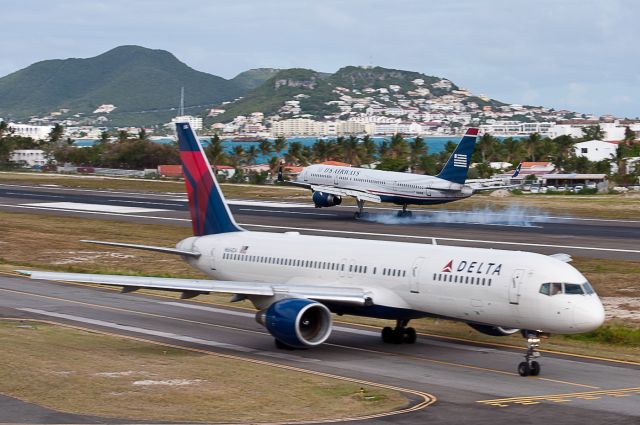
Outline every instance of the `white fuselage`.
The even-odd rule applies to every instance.
[[[387,171],[348,167],[332,166],[317,164],[305,168],[298,176],[296,181],[304,184],[330,186],[342,189],[363,191],[379,196],[383,202],[389,202],[399,204],[436,204],[450,202],[471,196],[474,192],[469,186],[452,182],[433,176]]]
[[[178,244],[178,248],[200,252],[202,257],[187,259],[191,264],[213,278],[220,280],[366,288],[374,305],[354,309],[332,308],[335,312],[385,318],[438,316],[474,323],[558,333],[575,333],[596,329],[604,319],[604,310],[596,294],[561,294],[550,296],[539,292],[543,283],[561,283],[586,284],[585,277],[569,264],[548,256],[526,252],[416,244],[396,242],[300,235],[296,233],[235,232],[185,239]],[[259,309],[273,302],[273,298],[250,297]]]

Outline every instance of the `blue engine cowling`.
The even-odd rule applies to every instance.
[[[273,303],[265,310],[256,313],[256,321],[261,324],[278,340],[288,346],[296,348],[309,348],[323,343],[330,335],[332,328],[332,321],[329,309],[321,303],[306,299],[287,298]]]
[[[329,207],[333,206],[340,205],[343,199],[339,196],[322,192],[317,191],[313,192],[312,199],[314,203],[316,208]]]

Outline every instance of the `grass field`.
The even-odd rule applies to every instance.
[[[483,192],[463,200],[444,205],[412,208],[471,210],[518,208],[524,209],[532,214],[595,217],[622,219],[640,219],[640,194],[592,195],[520,195],[503,198],[493,197]],[[0,183],[36,185],[41,184],[56,184],[61,186],[100,189],[132,190],[136,191],[182,193],[185,191],[183,181],[152,180],[73,176],[10,172],[0,172]],[[230,198],[241,198],[289,201],[302,201],[311,202],[308,190],[289,186],[222,184],[224,195]],[[356,205],[353,200],[345,198],[344,205]]]
[[[180,239],[191,235],[188,228],[150,224],[138,224],[122,222],[115,227],[112,222],[90,219],[31,214],[0,213],[0,220],[4,225],[4,232],[0,237],[0,270],[9,272],[18,268],[29,268],[77,272],[146,275],[182,277],[205,277],[177,258],[143,251],[129,250],[82,244],[78,240],[89,238],[103,240],[123,241],[163,246],[172,246]],[[596,355],[640,362],[640,351],[636,337],[640,332],[640,321],[608,321],[609,329],[581,338],[569,338],[555,335],[544,341],[543,348],[575,353]],[[637,281],[640,270],[640,262],[579,258],[574,258],[574,265],[583,272],[601,297],[640,297],[640,286]],[[523,347],[523,340],[516,336],[497,338],[481,334],[461,323],[439,320],[423,319],[411,322],[420,332],[488,342],[505,343]],[[338,320],[380,327],[389,325],[390,321],[344,316]],[[195,300],[230,305],[228,295],[202,295]],[[253,308],[248,301],[232,304],[237,307]],[[174,297],[179,295],[155,292],[159,295]],[[616,345],[610,341],[623,341]],[[611,337],[615,334],[622,337]]]
[[[98,416],[157,421],[250,422],[294,421],[354,417],[393,410],[407,406],[409,401],[396,391],[318,375],[226,357],[45,323],[8,320],[0,320],[0,393],[61,411]]]

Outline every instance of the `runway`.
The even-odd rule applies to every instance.
[[[437,244],[523,250],[551,254],[562,252],[581,257],[640,260],[640,221],[590,218],[566,216],[551,216],[541,211],[519,211],[504,213],[456,211],[454,203],[448,212],[431,212],[427,210],[414,210],[414,218],[398,221],[394,215],[396,209],[392,206],[368,206],[372,217],[367,221],[353,219],[354,207],[340,207],[317,209],[308,201],[290,202],[272,202],[249,200],[230,200],[230,206],[237,221],[247,229],[278,232],[291,231],[319,235],[433,243],[435,238]],[[185,195],[180,193],[141,193],[137,192],[0,184],[0,211],[25,212],[80,216],[112,220],[119,220],[189,226],[190,222]],[[380,224],[381,220],[391,224]]]
[[[476,424],[574,424],[597,423],[636,424],[640,421],[640,365],[605,361],[565,355],[542,355],[542,374],[538,377],[522,378],[514,371],[523,354],[521,350],[421,335],[415,345],[386,345],[381,342],[378,329],[337,323],[327,344],[312,350],[284,351],[275,349],[272,337],[254,321],[252,312],[244,309],[137,294],[121,294],[115,291],[91,286],[30,280],[20,277],[0,276],[0,317],[38,318],[204,350],[255,359],[425,392],[437,397],[436,404],[415,412],[366,421],[372,424],[411,424],[420,423],[443,424],[472,422]],[[0,410],[0,422],[7,421]]]

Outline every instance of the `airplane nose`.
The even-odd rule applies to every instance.
[[[605,318],[605,310],[599,298],[594,298],[576,305],[574,312],[574,321],[577,328],[582,332],[586,332],[594,330],[601,326],[604,322]]]

